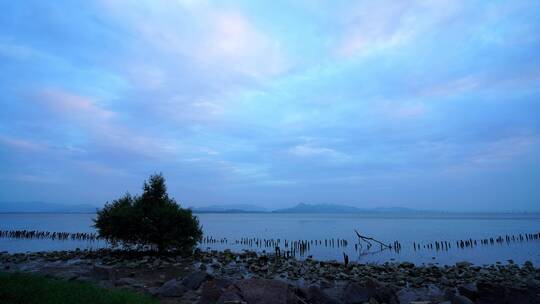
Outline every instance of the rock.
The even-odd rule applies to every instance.
[[[107,280],[102,280],[98,282],[97,281],[97,286],[98,286],[105,289],[110,289],[114,288],[114,284],[111,281]]]
[[[187,288],[194,290],[198,289],[204,281],[206,281],[212,278],[208,273],[200,271],[199,271],[188,274],[182,281],[182,284]]]
[[[52,275],[54,277],[58,279],[70,281],[73,280],[75,280],[80,276],[72,272],[60,272]]]
[[[501,286],[496,284],[485,282],[477,282],[478,293],[476,302],[481,304],[486,303],[484,304],[491,303],[493,304],[498,303],[504,303],[505,293],[505,289]]]
[[[222,279],[214,279],[216,280],[207,281],[202,284],[201,289],[201,296],[198,302],[200,304],[205,304],[216,303],[222,295],[227,288],[229,286],[233,283],[228,280]]]
[[[345,288],[343,296],[343,302],[347,304],[352,304],[368,302],[371,297],[375,296],[375,290],[369,288],[363,287],[355,283],[349,283]]]
[[[416,266],[412,263],[408,262],[402,262],[399,266],[399,267],[407,269],[411,269],[415,267]]]
[[[426,293],[429,298],[430,301],[437,301],[441,300],[445,298],[445,292],[435,285],[433,284],[429,284],[427,287],[427,291]]]
[[[464,261],[460,262],[457,262],[456,265],[458,268],[466,268],[474,264],[472,264],[472,263]]]
[[[455,295],[452,299],[451,303],[454,304],[474,304],[474,302],[467,297],[463,295]]]
[[[339,303],[338,301],[334,299],[329,296],[318,287],[316,286],[310,286],[305,292],[308,303],[317,304],[335,304]]]
[[[293,287],[282,281],[256,278],[252,278],[240,281],[235,284],[240,292],[241,298],[248,303],[253,304],[273,304],[271,303],[280,304],[291,304],[299,302],[294,290]]]
[[[382,283],[376,280],[369,280],[367,283],[367,287],[375,291],[375,293],[374,297],[380,302],[392,304],[395,304],[399,303],[395,292],[389,285],[385,284]]]
[[[81,277],[77,277],[75,280],[79,282],[92,282],[92,278],[83,276],[79,276]]]
[[[159,292],[160,288],[158,287],[151,287],[146,290],[148,294],[152,295],[153,296],[158,296],[159,294]]]
[[[319,283],[321,288],[325,289],[326,288],[330,288],[334,287],[334,282],[327,280],[323,278],[321,279],[320,279]]]
[[[474,301],[475,300],[476,300],[478,293],[478,289],[475,284],[470,283],[468,284],[457,287],[460,294]]]
[[[102,280],[109,280],[114,281],[116,278],[116,271],[113,266],[109,266],[96,264],[95,266],[94,264],[92,271],[92,275],[96,278]]]
[[[414,301],[419,300],[420,296],[413,290],[406,288],[399,290],[396,295],[398,295],[397,296],[399,303],[410,303]]]
[[[171,279],[163,284],[157,291],[157,294],[164,297],[180,297],[185,293],[186,289],[186,288],[182,283],[175,279]]]
[[[115,284],[118,286],[135,285],[139,283],[134,279],[129,277],[123,277],[125,278],[121,278],[116,281]]]
[[[236,303],[241,304],[246,303],[240,295],[240,290],[234,285],[230,285],[223,293],[220,297],[216,303],[221,304],[225,304],[225,303],[229,304]]]
[[[399,290],[396,294],[396,298],[390,300],[393,302],[387,301],[385,302],[389,303],[417,303],[426,302],[430,303],[432,302],[437,303],[444,300],[446,297],[443,291],[434,285],[429,285],[431,286],[416,289],[406,288]]]
[[[540,303],[540,289],[532,289],[513,287],[507,287],[505,290],[505,297],[507,303]]]

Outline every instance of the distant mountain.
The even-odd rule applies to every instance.
[[[0,202],[0,213],[95,213],[98,207],[92,205],[86,204],[67,205],[54,203],[40,202]]]
[[[313,205],[309,204],[302,203],[290,208],[279,209],[272,211],[275,213],[357,213],[366,211],[366,210],[350,206],[329,204],[315,204]]]
[[[369,209],[369,211],[377,212],[396,213],[415,213],[420,212],[419,210],[403,207],[379,207],[377,208]]]
[[[230,204],[228,205],[214,205],[202,207],[192,207],[192,211],[196,213],[246,213],[255,212],[259,213],[264,212],[268,212],[268,210],[264,208],[256,206],[245,204]]]
[[[399,207],[383,207],[370,209],[353,207],[351,206],[331,204],[309,204],[301,203],[293,207],[275,210],[271,212],[278,213],[400,213],[419,212],[416,210],[407,208]]]
[[[301,203],[293,207],[280,209],[270,211],[261,207],[251,205],[243,204],[215,205],[200,207],[190,207],[196,213],[264,213],[268,212],[275,213],[353,213],[409,213],[418,212],[417,210],[400,207],[382,207],[370,209],[364,208],[359,208],[350,206],[333,204],[309,204]]]

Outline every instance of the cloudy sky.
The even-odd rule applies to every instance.
[[[424,209],[465,210],[540,210],[540,1],[528,1],[184,1],[29,1],[1,1],[0,15],[0,201],[38,201],[101,204],[126,192],[138,193],[144,179],[154,172],[164,172],[172,195],[186,206],[241,203],[276,208],[300,203],[338,203],[362,207],[401,206]]]

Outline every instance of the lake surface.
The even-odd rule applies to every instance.
[[[274,252],[274,245],[257,246],[253,240],[248,244],[241,244],[239,240],[250,238],[280,240],[280,247],[282,251],[290,249],[290,241],[303,240],[310,242],[310,248],[301,258],[311,255],[317,259],[343,261],[343,253],[348,254],[350,261],[382,263],[388,261],[408,261],[416,263],[428,263],[451,264],[460,261],[469,261],[476,264],[483,264],[499,262],[506,263],[509,259],[519,263],[529,260],[540,266],[540,240],[503,242],[485,246],[479,243],[471,248],[456,246],[456,241],[468,239],[478,240],[492,237],[536,233],[540,232],[540,216],[523,214],[440,214],[434,215],[416,214],[197,214],[203,227],[205,236],[218,240],[226,239],[226,242],[206,242],[200,245],[202,250],[219,249],[230,249],[236,251],[247,249],[270,252]],[[92,220],[96,214],[0,214],[0,230],[15,230],[20,229],[71,232],[94,232]],[[94,242],[65,240],[19,239],[0,238],[0,251],[16,252],[94,248],[106,246],[103,241]],[[366,243],[359,243],[355,233],[355,228],[363,235],[373,237],[386,243],[401,242],[401,251],[382,250],[375,244],[368,252]],[[414,250],[413,242],[422,246],[435,242],[448,241],[453,247],[441,250],[423,248]],[[337,239],[347,240],[347,246],[338,246]],[[284,245],[285,239],[289,241],[288,249]],[[333,247],[330,239],[334,239]]]

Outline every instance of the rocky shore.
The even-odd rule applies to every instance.
[[[505,265],[475,266],[463,261],[452,266],[416,265],[409,263],[361,264],[316,261],[311,259],[302,260],[277,258],[272,255],[263,255],[252,252],[235,253],[228,251],[195,252],[191,257],[171,256],[160,257],[148,254],[118,252],[106,250],[91,251],[75,250],[77,251],[43,252],[16,254],[0,253],[0,271],[14,271],[31,272],[66,280],[90,281],[107,288],[125,288],[152,295],[166,303],[371,303],[540,303],[540,269],[527,262],[520,266],[511,262]]]

